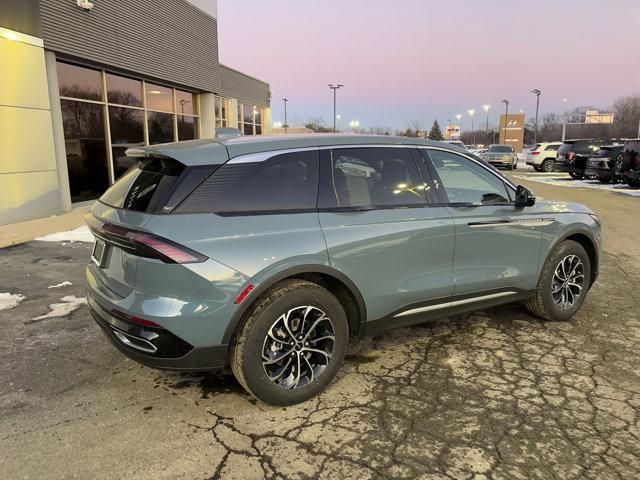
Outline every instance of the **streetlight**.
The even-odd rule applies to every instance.
[[[287,104],[288,100],[287,98],[283,98],[284,106],[284,127],[285,135],[287,132],[287,126],[288,128],[287,121]]]
[[[354,130],[359,127],[359,121],[357,120],[353,120],[350,122],[350,126],[352,130]]]
[[[337,129],[339,133],[340,130],[340,123],[341,115],[339,114],[336,115],[337,125]]]
[[[329,88],[333,90],[333,128],[334,134],[336,131],[336,91],[340,88],[344,86],[343,84],[338,84],[334,85],[332,84],[328,84]]]
[[[484,105],[483,108],[486,113],[485,133],[485,142],[488,143],[488,125],[489,115],[490,105]]]
[[[475,145],[475,139],[474,120],[474,116],[475,110],[471,109],[472,110],[468,110],[468,113],[471,117],[471,122],[472,140],[472,144]]]
[[[462,117],[464,117],[460,114],[457,114],[455,115],[458,121],[459,125],[460,136],[461,138],[462,130]]]
[[[563,112],[563,117],[562,136],[562,141],[564,142],[566,134],[567,115],[567,111]],[[565,104],[565,109],[568,102],[567,98],[562,98],[562,103]]]
[[[505,104],[505,112],[504,131],[504,143],[508,142],[507,141],[507,130],[508,116],[508,112],[509,100],[505,99],[504,99],[500,102]]]

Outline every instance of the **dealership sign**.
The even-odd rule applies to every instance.
[[[461,127],[458,125],[447,125],[445,132],[445,138],[448,139],[459,139],[461,134]]]
[[[523,148],[524,140],[525,118],[524,114],[518,113],[520,114],[509,114],[508,116],[503,114],[500,117],[500,143],[505,144],[512,145],[516,152],[520,152]]]

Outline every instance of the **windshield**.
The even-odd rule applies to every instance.
[[[563,143],[558,150],[558,154],[561,155],[565,154],[569,152],[573,149],[573,143]]]
[[[511,153],[513,150],[511,146],[503,145],[491,145],[489,148],[489,152],[494,153]]]

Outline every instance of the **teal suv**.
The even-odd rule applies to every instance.
[[[201,140],[127,150],[136,163],[94,204],[86,219],[97,240],[86,272],[90,312],[113,344],[125,355],[143,364],[163,369],[197,371],[230,365],[239,382],[255,397],[270,404],[287,405],[307,400],[327,387],[340,367],[349,341],[434,318],[522,300],[534,315],[549,320],[568,320],[576,313],[597,276],[601,233],[597,216],[583,205],[535,200],[531,191],[515,185],[488,164],[464,150],[445,143],[382,136],[294,135],[278,137]]]

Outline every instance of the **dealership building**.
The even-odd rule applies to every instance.
[[[71,210],[74,203],[98,198],[132,163],[123,153],[130,147],[216,136],[216,127],[237,128],[247,135],[269,134],[271,121],[269,84],[219,63],[216,1],[202,2],[206,12],[187,0],[94,0],[90,3],[77,0],[1,0],[0,5],[0,175],[0,225],[53,215]],[[246,41],[254,42],[256,33],[248,31]]]

